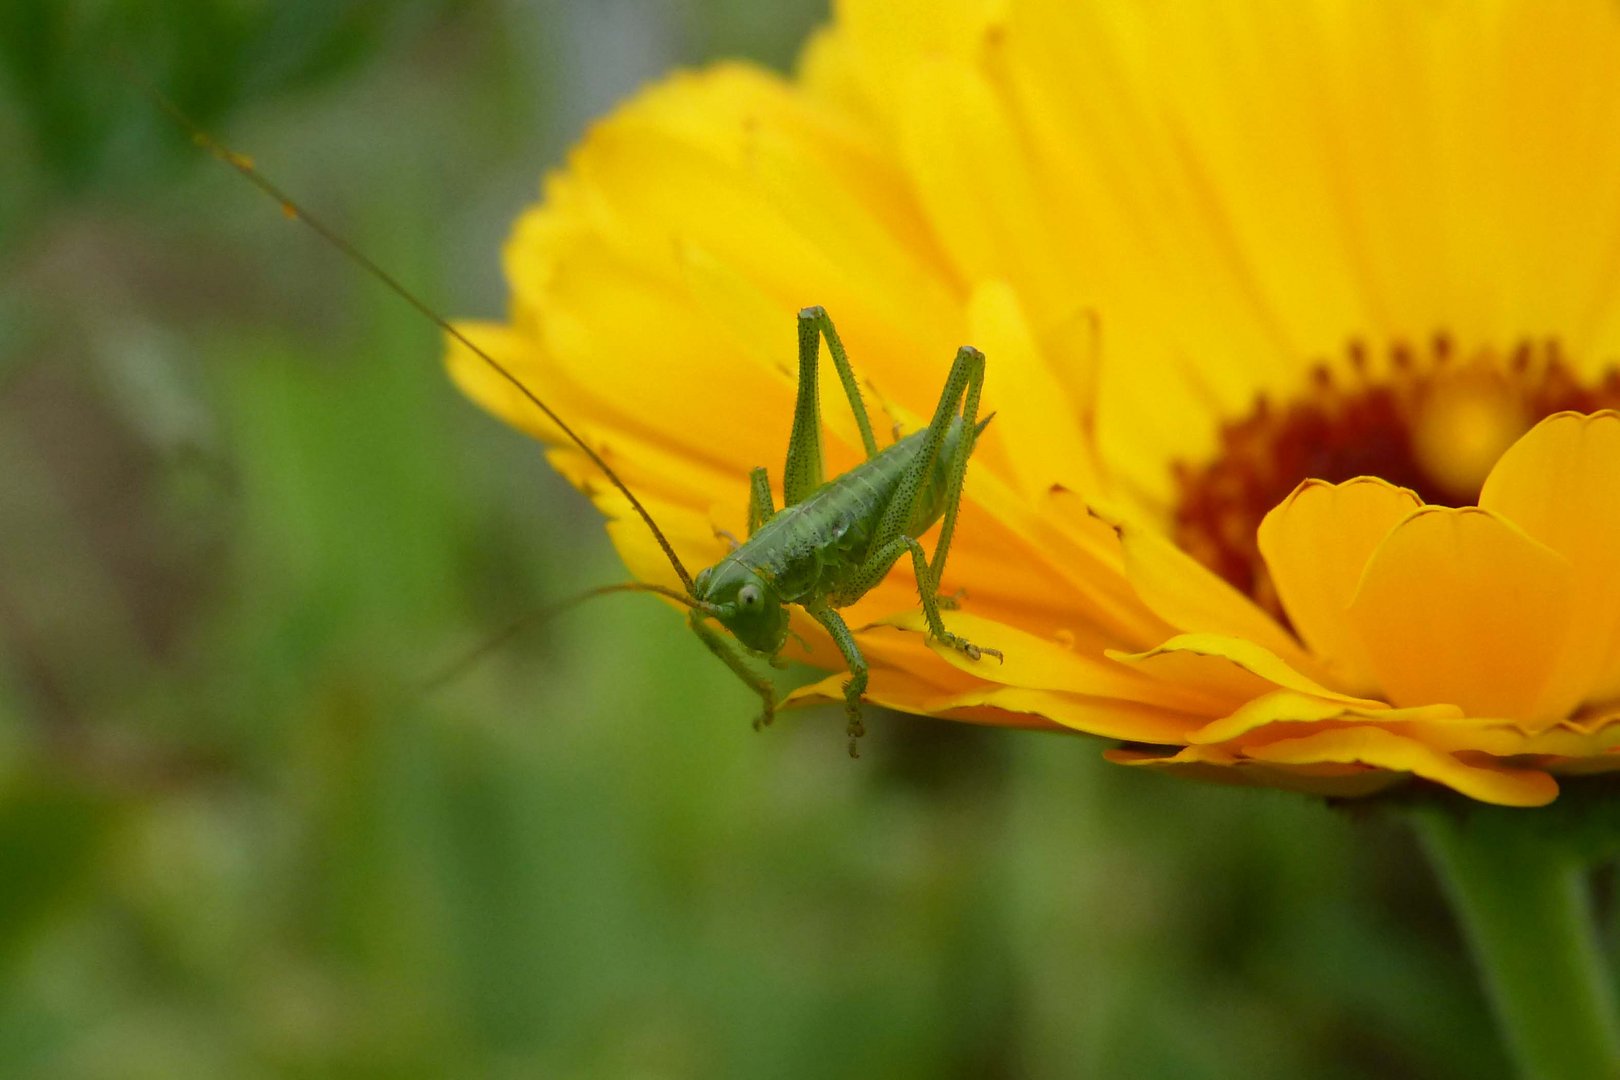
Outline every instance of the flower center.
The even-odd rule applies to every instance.
[[[1260,395],[1247,417],[1223,425],[1217,457],[1198,466],[1179,461],[1173,466],[1178,495],[1173,518],[1173,537],[1184,550],[1280,618],[1283,613],[1255,541],[1261,519],[1305,478],[1339,482],[1368,474],[1413,490],[1427,503],[1456,506],[1473,504],[1492,466],[1501,453],[1542,417],[1562,410],[1588,411],[1620,407],[1620,370],[1610,369],[1597,385],[1582,385],[1553,339],[1523,342],[1505,354],[1489,348],[1462,358],[1449,338],[1440,334],[1423,350],[1398,342],[1382,357],[1372,357],[1363,342],[1352,341],[1344,364],[1317,364],[1303,393],[1282,405]]]

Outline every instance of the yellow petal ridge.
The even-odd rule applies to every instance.
[[[1169,681],[1191,683],[1231,702],[1247,701],[1279,687],[1330,700],[1376,708],[1381,703],[1342,694],[1315,681],[1264,647],[1245,639],[1215,634],[1182,634],[1146,652],[1131,654],[1110,650],[1107,654],[1111,659],[1152,672]]]
[[[1460,709],[1447,705],[1433,705],[1402,709],[1386,706],[1379,703],[1355,704],[1282,689],[1251,700],[1229,715],[1214,721],[1188,737],[1193,744],[1225,743],[1279,724],[1310,724],[1343,721],[1369,721],[1381,723],[1456,719],[1463,715]]]
[[[1470,764],[1418,741],[1377,727],[1362,726],[1331,730],[1256,747],[1249,753],[1254,759],[1280,764],[1353,763],[1412,774],[1440,783],[1476,800],[1508,806],[1541,806],[1557,797],[1558,783],[1544,771],[1501,766],[1481,758]]]

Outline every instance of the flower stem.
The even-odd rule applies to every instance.
[[[1597,941],[1582,860],[1555,838],[1487,813],[1457,815],[1433,809],[1419,816],[1419,829],[1482,975],[1498,1023],[1520,1074],[1528,1080],[1575,1080],[1579,1078],[1620,1077],[1620,1035],[1613,987]]]

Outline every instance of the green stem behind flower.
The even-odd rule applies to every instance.
[[[1595,933],[1582,859],[1555,838],[1486,812],[1458,815],[1432,809],[1419,817],[1419,829],[1484,979],[1493,1010],[1521,1075],[1530,1080],[1593,1080],[1620,1077],[1620,1035],[1613,990]]]

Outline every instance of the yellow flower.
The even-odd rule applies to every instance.
[[[750,466],[780,467],[793,406],[793,311],[824,304],[887,414],[909,431],[934,403],[956,345],[971,341],[988,355],[985,408],[998,411],[969,468],[962,518],[943,587],[967,597],[946,622],[1007,658],[999,666],[928,648],[906,566],[846,613],[872,663],[871,701],[909,711],[983,722],[1075,729],[1122,742],[1114,760],[1219,780],[1361,796],[1416,777],[1489,802],[1534,806],[1556,797],[1556,775],[1620,767],[1620,415],[1615,360],[1620,354],[1620,8],[1610,1],[1425,3],[1336,0],[1162,4],[1028,0],[847,0],[788,81],[740,64],[673,76],[595,127],[509,241],[510,322],[466,328],[575,423],[641,496],[692,565],[712,563],[725,550],[713,530],[743,528]],[[632,573],[672,584],[669,566],[618,496],[505,385],[455,350],[452,370],[475,400],[552,444],[554,464],[595,498]],[[836,701],[843,667],[825,634],[798,619],[828,677],[795,697]],[[829,471],[859,460],[855,426],[828,396]]]

